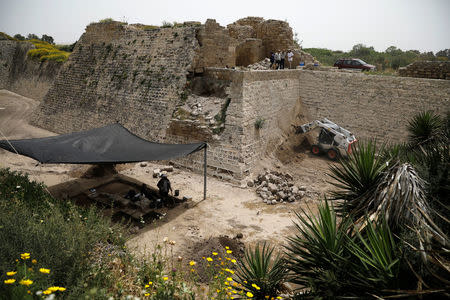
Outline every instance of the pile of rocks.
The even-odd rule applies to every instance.
[[[167,174],[169,172],[173,172],[174,169],[173,166],[164,166],[160,168],[158,168],[153,170],[153,178],[157,178],[161,176],[163,174]],[[142,165],[141,166],[142,168]]]
[[[267,171],[263,174],[258,175],[254,181],[250,181],[248,185],[251,186],[257,185],[256,193],[263,199],[264,203],[270,204],[274,204],[286,202],[292,202],[300,200],[304,196],[306,191],[306,187],[302,186],[295,186],[293,183],[293,179],[291,175],[287,173],[283,173],[275,171]]]
[[[256,63],[252,64],[246,67],[249,69],[252,70],[269,70],[270,68],[270,60],[269,58],[265,58],[265,59]]]

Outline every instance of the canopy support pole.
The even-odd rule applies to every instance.
[[[206,198],[207,182],[207,145],[205,145],[204,150],[204,191],[203,200],[207,199]]]

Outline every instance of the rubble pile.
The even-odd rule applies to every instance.
[[[270,68],[270,60],[269,58],[265,58],[264,60],[257,62],[246,67],[249,69],[252,70],[269,70]]]
[[[292,202],[300,200],[304,196],[306,191],[306,187],[302,186],[295,186],[293,183],[293,177],[287,173],[283,173],[275,171],[266,171],[265,174],[259,174],[254,181],[250,181],[249,186],[256,185],[256,193],[262,198],[264,203],[270,204],[274,204],[286,202]]]

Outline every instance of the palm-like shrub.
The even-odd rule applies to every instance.
[[[289,244],[286,247],[286,253],[287,267],[290,272],[289,281],[309,289],[314,293],[331,297],[345,293],[344,272],[343,263],[342,259],[345,255],[346,234],[350,227],[350,223],[346,221],[339,223],[334,209],[326,202],[318,207],[319,214],[316,218],[311,212],[301,211],[303,213],[295,213],[299,222],[294,222],[296,233],[293,237],[288,237]]]
[[[381,218],[377,225],[370,220],[366,220],[364,228],[361,232],[356,231],[356,238],[349,238],[347,246],[353,257],[358,258],[355,260],[351,260],[352,265],[349,274],[355,282],[360,282],[360,285],[366,288],[384,288],[396,285],[397,277],[399,270],[399,265],[400,257],[397,246],[385,219]]]
[[[282,257],[279,253],[275,254],[274,251],[275,248],[263,243],[262,245],[258,244],[252,249],[247,250],[242,261],[238,266],[236,274],[237,282],[243,286],[245,290],[249,291],[253,294],[255,299],[267,299],[266,296],[270,299],[277,296],[282,284],[285,280],[286,272],[285,264]]]
[[[376,189],[387,167],[385,156],[377,155],[377,150],[376,143],[372,141],[358,143],[354,148],[348,159],[339,160],[338,166],[330,166],[331,173],[328,175],[336,181],[330,182],[338,189],[331,193],[333,200],[339,200],[336,206],[337,211],[342,214],[352,213],[357,217],[361,217],[370,204],[364,199]]]
[[[410,120],[407,127],[409,134],[409,140],[412,146],[422,145],[435,142],[439,137],[442,133],[443,124],[442,120],[440,116],[429,111],[423,112],[416,115]]]
[[[348,217],[339,221],[333,208],[326,201],[319,206],[319,212],[317,218],[310,215],[303,216],[297,213],[298,222],[294,223],[297,233],[292,237],[287,238],[289,243],[286,247],[286,264],[289,271],[289,281],[309,290],[312,297],[334,298],[342,296],[366,297],[370,294],[378,294],[381,289],[395,287],[398,272],[399,254],[398,247],[395,243],[389,228],[383,217],[378,224],[367,219],[363,227],[359,226],[355,227]]]

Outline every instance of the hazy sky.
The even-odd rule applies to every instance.
[[[79,39],[85,28],[91,22],[110,17],[116,20],[144,24],[161,25],[162,21],[177,22],[194,20],[204,22],[209,18],[215,19],[223,26],[247,16],[259,16],[269,19],[287,20],[302,42],[303,47],[320,47],[338,50],[350,50],[356,43],[362,43],[383,52],[389,46],[394,45],[404,50],[412,49],[435,52],[450,47],[450,0],[356,0],[334,1],[317,0],[313,1],[276,0],[266,1],[225,0],[221,1],[211,0],[163,0],[159,1],[139,0],[0,0],[0,30],[11,35],[19,33],[25,36],[30,32],[38,35],[47,34],[53,37],[56,43],[71,43]]]

